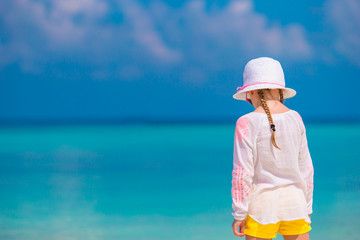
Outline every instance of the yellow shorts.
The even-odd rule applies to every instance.
[[[264,225],[260,224],[248,215],[246,219],[245,224],[244,233],[247,235],[260,238],[274,238],[277,236],[277,232],[283,235],[297,235],[305,233],[311,230],[310,224],[303,219],[296,220],[290,221],[280,221],[274,224],[268,224]]]

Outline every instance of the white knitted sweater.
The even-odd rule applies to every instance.
[[[261,224],[275,223],[281,221],[303,219],[308,222],[312,222],[307,214],[312,214],[313,192],[313,181],[314,171],[311,157],[309,152],[306,134],[306,130],[300,114],[293,109],[283,113],[271,114],[275,127],[275,139],[277,144],[282,151],[274,147],[271,142],[271,135],[272,131],[266,114],[258,112],[251,112],[242,116],[237,120],[235,129],[233,162],[232,181],[232,186],[231,190],[233,213],[234,218],[240,220],[245,219],[248,214]]]

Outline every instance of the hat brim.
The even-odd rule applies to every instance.
[[[296,91],[294,89],[290,88],[275,86],[272,84],[262,84],[261,86],[257,85],[251,86],[249,86],[244,89],[239,91],[233,95],[233,98],[239,100],[246,100],[246,92],[253,90],[260,89],[264,89],[268,88],[273,89],[283,89],[283,93],[284,99],[289,98],[290,98],[296,95]]]

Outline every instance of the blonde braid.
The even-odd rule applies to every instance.
[[[270,123],[270,126],[272,130],[271,140],[273,145],[280,150],[282,150],[277,145],[275,139],[275,126],[272,119],[270,111],[267,104],[265,100],[263,91],[261,89],[257,91],[260,98],[262,105],[267,115],[268,119]]]
[[[283,103],[284,101],[283,89],[279,89],[280,97],[280,102]]]

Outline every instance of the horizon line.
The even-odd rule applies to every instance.
[[[139,117],[135,118],[78,118],[73,118],[63,119],[59,118],[45,119],[0,119],[0,126],[6,126],[49,125],[102,125],[106,124],[113,125],[151,124],[157,125],[158,124],[231,124],[235,123],[238,118],[238,116],[234,117],[212,118],[195,118],[197,117],[189,118],[148,118],[150,117],[142,118]],[[337,118],[339,119],[331,118],[304,118],[303,116],[303,121],[307,123],[313,124],[317,124],[321,123],[326,124],[342,123],[353,124],[360,124],[360,119],[356,118]]]

